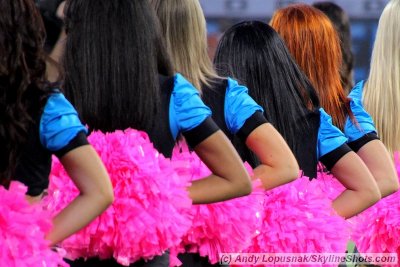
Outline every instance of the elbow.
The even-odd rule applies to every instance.
[[[115,199],[114,194],[112,188],[109,190],[107,190],[107,194],[106,192],[103,197],[105,202],[107,206],[108,207],[113,204],[113,203]]]
[[[289,183],[294,181],[299,177],[300,169],[297,163],[294,165],[292,165],[288,166],[287,171],[287,183]]]
[[[282,173],[281,178],[282,176],[282,181],[281,185],[289,183],[294,181],[299,177],[300,169],[296,161],[294,163],[283,166],[281,168],[282,171],[279,173]]]
[[[395,174],[388,177],[387,175],[382,175],[378,178],[375,176],[382,198],[386,197],[398,191],[399,187],[399,183],[398,179],[397,174]]]
[[[237,190],[236,190],[238,195],[237,197],[247,196],[247,195],[251,194],[253,187],[252,189],[252,184],[250,180],[250,177],[248,177],[248,178],[237,186]]]
[[[298,178],[300,173],[300,168],[297,161],[294,156],[291,156],[291,159],[286,159],[285,162],[281,162],[286,165],[282,165],[281,169],[284,170],[285,183],[289,183],[292,182]]]
[[[375,189],[372,193],[371,191],[371,200],[374,204],[378,202],[378,201],[382,199],[382,196],[380,191],[379,190],[375,191]]]
[[[394,176],[396,177],[392,177],[391,179],[388,179],[387,193],[386,196],[390,195],[398,191],[399,187],[399,183],[397,175]]]
[[[353,189],[354,191],[357,195],[361,202],[365,204],[365,208],[367,208],[372,206],[382,199],[382,196],[381,191],[379,187],[375,182],[370,182],[372,183],[365,184],[358,188]]]
[[[389,179],[389,186],[390,194],[396,193],[399,189],[399,179],[396,173],[395,173],[392,178],[393,179]]]
[[[96,205],[97,210],[100,214],[103,212],[113,204],[114,200],[114,194],[112,189],[108,190],[109,189],[105,190],[93,190],[93,191],[89,193],[81,192],[81,196],[85,197],[87,201]]]
[[[102,193],[101,195],[104,202],[107,208],[112,205],[115,199],[114,193],[114,189],[110,178],[108,178],[109,183],[100,190]]]
[[[106,209],[113,204],[114,200],[114,195],[112,187],[102,191],[100,192],[102,193],[98,194],[98,201],[99,205],[103,206],[104,210]]]
[[[392,184],[391,189],[392,190],[391,194],[392,194],[398,191],[399,187],[399,181],[397,180],[397,176],[395,180]]]
[[[236,172],[236,177],[234,180],[230,180],[233,182],[232,185],[234,189],[236,197],[241,197],[249,195],[253,190],[253,186],[252,181],[250,175],[246,169],[245,170],[244,165],[240,165],[243,166],[243,167],[242,171],[240,171]]]
[[[249,181],[250,182],[246,183],[245,187],[244,185],[243,194],[245,196],[251,194],[253,189],[252,187],[252,183]]]
[[[106,200],[107,206],[107,207],[113,204],[114,200],[115,200],[113,192],[107,196],[105,200]]]
[[[365,197],[370,204],[370,206],[371,206],[378,202],[382,197],[382,195],[378,187],[379,186],[373,185],[375,186],[371,185],[371,186],[363,190],[365,192],[363,192]]]

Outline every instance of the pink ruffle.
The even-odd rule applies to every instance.
[[[327,198],[332,201],[338,197],[342,192],[346,190],[346,188],[330,173],[321,171],[317,173],[317,179],[315,180],[318,184],[318,186],[322,191],[326,198]]]
[[[52,227],[50,214],[46,212],[38,205],[30,205],[25,199],[26,187],[17,182],[12,182],[8,191],[0,185],[0,265],[10,267],[47,267],[68,266],[63,261],[61,256],[50,249],[49,242],[45,239],[45,235]]]
[[[88,139],[98,153],[109,172],[114,189],[115,200],[111,207],[88,226],[69,238],[62,242],[62,246],[67,252],[69,258],[74,259],[81,257],[97,257],[104,259],[114,257],[121,265],[127,265],[140,259],[150,259],[156,255],[160,255],[169,248],[178,245],[191,224],[189,212],[192,205],[186,188],[190,185],[189,181],[178,175],[172,166],[170,160],[166,159],[155,150],[146,133],[130,129],[129,130],[110,133],[93,132]],[[74,199],[78,192],[58,160],[54,159],[47,206],[54,212],[58,212]]]
[[[255,235],[261,224],[261,215],[263,208],[263,202],[264,194],[259,190],[255,190],[251,195],[222,202],[210,204],[193,205],[191,211],[193,218],[192,225],[190,229],[184,237],[180,246],[171,249],[171,266],[180,265],[180,261],[176,259],[177,254],[185,252],[198,253],[202,256],[207,257],[211,263],[217,263],[219,259],[219,253],[228,252],[239,252],[248,246]],[[174,154],[172,160],[178,171],[181,175],[190,176],[195,180],[210,175],[211,172],[195,153],[190,153],[185,145],[183,147],[174,150]],[[251,171],[251,167],[247,165],[247,169]]]
[[[342,253],[346,250],[346,243],[350,234],[348,223],[333,210],[331,200],[337,192],[329,188],[330,183],[336,183],[327,177],[323,180],[315,179],[311,181],[306,177],[300,177],[296,181],[265,192],[265,198],[263,223],[259,234],[253,239],[252,245],[245,251],[251,253]]]
[[[397,192],[380,200],[379,202],[365,211],[355,218],[355,228],[353,234],[353,239],[355,242],[359,251],[363,253],[397,253],[399,260],[400,258],[400,191]],[[399,154],[397,151],[394,156],[396,169],[399,177],[400,177],[400,163]]]

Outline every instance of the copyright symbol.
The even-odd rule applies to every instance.
[[[220,260],[220,264],[223,265],[229,265],[231,261],[231,256],[229,255],[221,255]]]

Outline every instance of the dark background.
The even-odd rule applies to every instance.
[[[303,3],[312,4],[318,0],[225,0],[200,0],[203,9],[207,20],[208,35],[209,39],[210,56],[212,57],[219,38],[224,31],[232,25],[243,20],[258,20],[268,22],[276,9],[286,6],[292,3]],[[355,66],[354,79],[356,82],[362,79],[366,79],[368,74],[371,53],[380,14],[389,0],[331,0],[340,6],[346,11],[350,18],[351,24],[352,46],[352,50],[355,56]]]

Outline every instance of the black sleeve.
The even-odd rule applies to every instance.
[[[48,187],[50,182],[43,180],[41,184],[37,184],[34,186],[30,185],[27,190],[26,195],[33,197],[36,197],[40,195],[45,192],[45,191]]]
[[[268,123],[267,119],[266,119],[261,111],[256,111],[253,115],[248,118],[242,127],[237,133],[237,134],[241,141],[245,142],[250,133],[259,126],[265,123]]]
[[[76,148],[84,145],[88,145],[89,143],[86,137],[86,135],[84,131],[82,131],[78,133],[76,137],[69,142],[68,145],[61,149],[53,153],[58,157],[59,158],[60,158],[70,151]]]
[[[371,133],[366,134],[360,138],[354,141],[348,143],[348,145],[354,152],[358,152],[360,148],[369,142],[375,140],[379,140],[379,138],[375,132],[371,132]]]
[[[184,136],[189,146],[193,148],[203,141],[207,138],[214,133],[219,130],[219,128],[215,123],[210,116],[205,120],[198,126],[191,130],[184,132],[183,133],[183,137]]]
[[[334,150],[326,154],[319,159],[325,166],[328,170],[331,170],[336,163],[346,154],[349,152],[353,151],[352,150],[347,144],[343,144]]]

